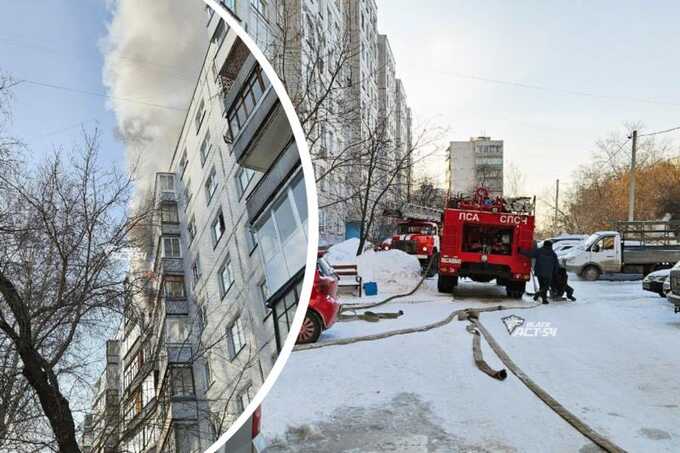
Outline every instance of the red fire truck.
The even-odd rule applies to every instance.
[[[497,284],[505,286],[509,297],[521,298],[525,290],[526,283],[530,278],[531,260],[519,254],[519,248],[528,249],[532,248],[535,224],[534,211],[535,201],[528,198],[521,198],[506,200],[500,197],[491,198],[486,188],[479,188],[472,197],[458,196],[450,199],[444,211],[441,240],[441,254],[439,267],[438,288],[440,292],[450,293],[457,285],[459,277],[467,277],[479,282],[489,282],[495,279]]]
[[[439,221],[442,213],[441,209],[437,209],[413,205],[406,205],[401,210],[393,211],[392,215],[401,219],[397,224],[396,231],[391,240],[390,249],[397,249],[416,256],[420,262],[425,271],[433,256],[435,260],[429,269],[428,276],[432,276],[437,272],[438,260],[440,248]]]

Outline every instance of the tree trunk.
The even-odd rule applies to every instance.
[[[57,386],[50,382],[48,373],[52,374],[51,370],[45,370],[41,364],[43,360],[39,353],[30,346],[19,347],[19,352],[24,365],[22,373],[36,393],[54,434],[61,453],[80,453],[75,430],[75,425],[68,401],[62,394]],[[56,381],[56,376],[52,375],[52,380]]]

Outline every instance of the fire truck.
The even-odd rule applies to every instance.
[[[433,258],[433,263],[429,268],[428,276],[433,276],[437,271],[440,247],[439,222],[443,210],[408,204],[401,209],[389,212],[385,215],[399,218],[395,233],[391,239],[390,248],[401,250],[417,257],[423,269],[428,269],[428,265]]]
[[[533,245],[535,221],[534,212],[536,201],[528,198],[505,199],[501,197],[491,198],[487,189],[479,187],[471,197],[460,195],[450,198],[443,214],[438,284],[438,291],[450,294],[457,285],[459,278],[466,277],[478,282],[489,282],[495,279],[497,284],[506,287],[507,295],[512,298],[521,298],[525,290],[526,283],[530,278],[531,260],[519,253],[519,249],[530,249]]]

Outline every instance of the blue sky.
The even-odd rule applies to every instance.
[[[579,164],[587,164],[596,140],[623,128],[623,123],[642,121],[649,132],[680,125],[680,85],[678,81],[680,38],[677,27],[680,3],[671,1],[448,1],[378,0],[380,32],[388,34],[397,62],[398,75],[403,79],[411,105],[418,119],[435,119],[436,123],[449,128],[448,139],[459,140],[482,134],[505,140],[506,161],[520,165],[528,176],[531,191],[541,192],[557,179],[568,180]],[[547,87],[541,90],[479,80],[475,77]],[[440,166],[433,162],[427,167],[430,174],[441,175]],[[602,97],[573,95],[569,91],[587,92]],[[667,136],[678,144],[680,134]],[[634,98],[654,101],[637,102]]]
[[[38,2],[12,2],[4,0],[0,20],[0,70],[17,79],[23,79],[97,93],[106,93],[102,80],[103,57],[98,47],[99,41],[106,33],[106,24],[110,18],[104,1],[87,0],[78,2],[50,0]],[[107,98],[28,84],[21,84],[14,89],[13,120],[10,131],[28,145],[32,156],[40,156],[50,152],[56,144],[67,150],[80,141],[81,125],[90,131],[97,126],[102,130],[102,154],[106,162],[123,163],[123,146],[113,138],[115,119],[113,112],[106,109]]]

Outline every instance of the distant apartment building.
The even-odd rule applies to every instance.
[[[503,140],[493,140],[489,137],[474,137],[467,141],[452,141],[449,146],[448,157],[449,188],[452,195],[460,193],[469,194],[478,187],[486,187],[493,196],[503,196]]]
[[[230,426],[252,399],[272,368],[290,328],[299,299],[306,257],[308,229],[307,200],[299,155],[287,117],[269,80],[244,44],[218,15],[209,14],[207,29],[210,42],[181,132],[167,171],[156,174],[152,203],[159,214],[148,234],[149,247],[132,269],[130,283],[140,275],[146,276],[143,291],[135,294],[117,336],[107,343],[107,365],[98,382],[91,414],[87,416],[83,441],[89,452],[147,452],[190,453],[204,451]],[[270,25],[259,9],[263,3],[250,2],[241,18],[252,29],[264,33]]]

